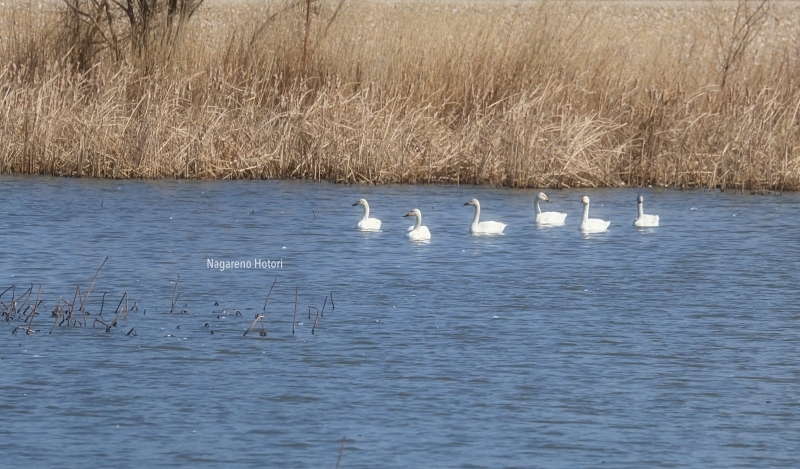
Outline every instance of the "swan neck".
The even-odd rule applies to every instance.
[[[421,213],[417,212],[418,213],[415,213],[416,222],[415,223],[414,230],[416,230],[421,226],[421,222],[422,218]]]
[[[540,201],[538,198],[535,201],[535,210],[537,215],[541,214],[540,203],[539,205]]]
[[[365,220],[369,218],[369,206],[366,202],[363,204],[364,212],[362,219]]]
[[[584,206],[583,214],[582,218],[584,221],[588,220],[589,207],[589,203],[586,203]]]
[[[639,218],[642,218],[643,216],[643,203],[638,203],[638,214]]]
[[[479,222],[480,212],[480,205],[476,203],[475,208],[475,214],[473,219],[472,224],[473,227],[477,226]]]

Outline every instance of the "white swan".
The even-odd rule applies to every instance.
[[[415,225],[409,228],[405,236],[407,238],[414,241],[423,240],[429,240],[431,237],[429,230],[426,226],[421,226],[422,218],[421,212],[417,209],[414,209],[408,213],[403,217],[416,216],[416,221]]]
[[[539,202],[542,201],[550,202],[549,198],[545,194],[540,192],[535,199],[536,221],[537,225],[550,226],[563,226],[565,223],[566,213],[552,212],[541,212]]]
[[[659,216],[655,215],[643,214],[643,198],[640,194],[637,198],[638,210],[638,218],[634,222],[634,226],[639,227],[659,227]]]
[[[584,205],[582,220],[579,227],[579,230],[585,233],[593,233],[606,231],[611,222],[598,219],[591,219],[588,217],[590,200],[587,196],[583,196],[581,201]]]
[[[362,219],[357,223],[357,228],[362,231],[376,231],[380,230],[381,225],[381,221],[378,219],[369,217],[369,205],[367,201],[362,198],[352,205],[354,206],[361,205],[364,207],[364,211]]]
[[[479,222],[480,212],[480,202],[476,199],[472,199],[463,205],[473,205],[475,208],[475,215],[470,228],[470,233],[474,235],[479,234],[501,234],[507,225],[503,223],[492,221]]]

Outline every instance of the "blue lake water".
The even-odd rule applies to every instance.
[[[224,467],[335,468],[343,436],[342,468],[800,467],[800,215],[800,195],[765,196],[651,189],[568,190],[547,192],[553,202],[544,208],[568,213],[566,227],[536,229],[532,191],[468,186],[353,186],[291,181],[214,182],[81,180],[0,176],[0,291],[15,284],[17,297],[32,284],[44,301],[32,323],[38,334],[11,333],[21,317],[0,324],[0,467]],[[78,283],[85,293],[104,257],[109,256],[88,301],[89,327],[55,326],[50,314],[61,296],[71,301]],[[474,209],[462,205],[472,197],[480,199],[484,218],[509,224],[503,236],[473,237],[467,233]],[[106,293],[103,318],[107,321],[125,291],[138,307],[109,332],[92,325]],[[585,236],[577,231],[583,194],[592,197],[592,216],[612,221],[608,233]],[[403,239],[411,208],[420,208],[433,239],[418,245]],[[383,232],[362,234],[354,229],[362,208],[350,206],[361,196],[369,199],[372,216],[383,219]],[[207,260],[281,261],[282,268],[211,269]],[[638,193],[645,195],[645,212],[661,215],[660,228],[633,229]],[[245,332],[277,277],[264,320],[267,336]],[[308,305],[319,308],[332,290],[335,308],[328,302],[312,336]],[[291,335],[296,286],[298,290],[297,331]],[[177,275],[179,302],[170,314]]]

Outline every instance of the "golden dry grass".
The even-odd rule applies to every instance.
[[[245,3],[209,0],[189,23],[185,39],[169,58],[145,67],[131,57],[119,63],[106,56],[87,73],[68,66],[63,21],[50,7],[0,6],[0,172],[122,178],[305,178],[340,182],[483,183],[521,187],[582,187],[640,185],[800,190],[800,80],[800,12],[794,3],[774,3],[752,42],[726,67],[725,57],[737,44],[732,34],[736,3],[678,2],[363,2],[349,1],[335,14],[338,0],[316,1],[307,63],[303,65],[304,2]]]

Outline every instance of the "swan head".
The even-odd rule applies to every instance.
[[[643,202],[643,196],[641,195],[640,194],[637,198],[637,202],[638,204],[642,204]]]
[[[539,200],[547,202],[550,202],[550,200],[543,192],[539,192],[541,193],[538,193],[537,198]]]
[[[589,197],[587,196],[583,196],[581,202],[583,204],[589,204]]]
[[[474,199],[472,199],[463,205],[468,205],[479,206],[479,204],[478,200],[473,198]]]
[[[422,218],[421,217],[421,211],[415,208],[411,211],[407,213],[404,217],[409,217],[414,216]]]
[[[355,203],[351,206],[355,206],[360,205],[364,206],[368,203],[367,202],[364,198],[360,199]]]

